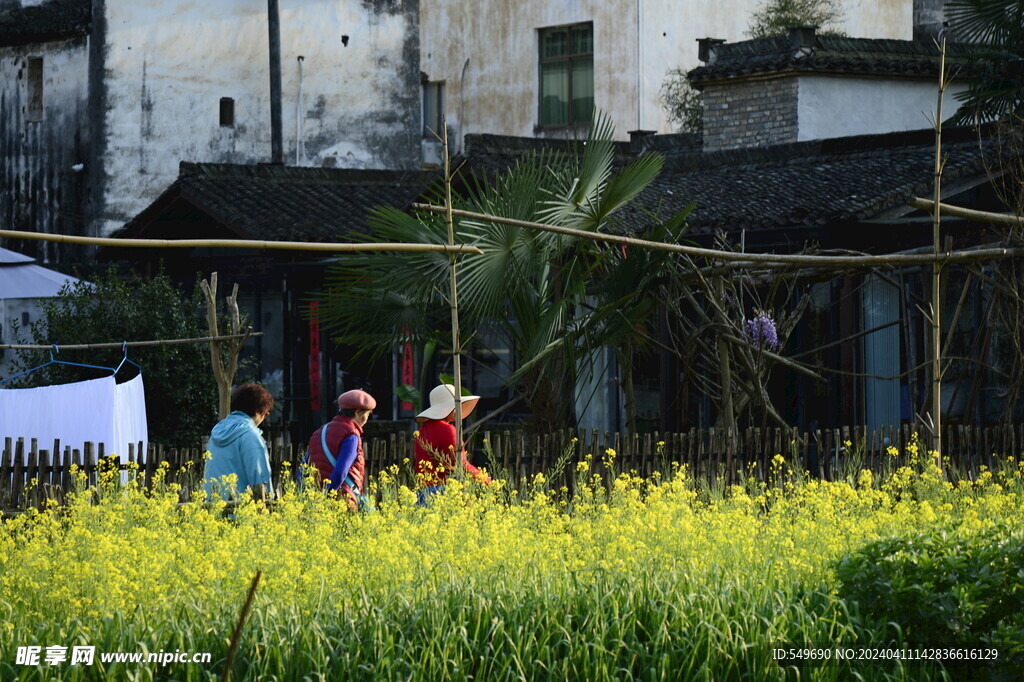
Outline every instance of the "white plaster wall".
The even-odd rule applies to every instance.
[[[750,16],[760,5],[762,0],[717,0],[713,2],[683,2],[676,0],[565,0],[554,3],[537,0],[420,0],[421,68],[432,81],[447,81],[447,118],[458,132],[534,136],[538,115],[538,58],[537,29],[593,20],[595,59],[595,104],[613,118],[619,139],[628,138],[627,131],[637,129],[671,132],[660,102],[660,89],[667,71],[678,66],[685,71],[698,66],[696,39],[711,36],[733,42],[746,39]],[[844,31],[854,37],[909,39],[912,35],[912,2],[908,0],[845,0]]]
[[[937,103],[937,82],[827,76],[803,76],[798,79],[798,141],[856,135],[884,133],[927,128],[931,125],[928,116],[934,116]],[[946,91],[943,101],[943,120],[954,113],[958,105],[954,97],[967,86],[954,82]]]
[[[219,0],[212,2],[153,0],[106,0],[107,27],[105,64],[107,105],[105,170],[107,202],[102,233],[116,229],[147,205],[177,177],[179,161],[253,163],[271,161],[267,4],[250,0]],[[419,71],[409,59],[410,28],[400,0],[290,0],[281,3],[282,132],[285,164],[295,165],[299,115],[304,153],[297,158],[301,165],[388,168],[419,167],[420,97],[403,73]],[[222,96],[235,99],[235,127],[219,126],[219,103]],[[299,55],[303,55],[303,104],[299,112]],[[413,33],[411,54],[415,62],[416,44]],[[350,36],[345,47],[342,35]]]

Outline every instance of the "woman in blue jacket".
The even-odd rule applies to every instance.
[[[268,452],[266,444],[258,427],[270,413],[274,405],[274,399],[266,389],[256,383],[247,383],[236,388],[231,399],[231,413],[214,427],[206,447],[211,455],[206,461],[203,486],[209,498],[216,489],[224,499],[235,497],[237,493],[262,484],[272,491]],[[238,476],[233,488],[228,488],[222,478],[232,474]]]

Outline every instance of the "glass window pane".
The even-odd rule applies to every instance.
[[[542,33],[542,58],[562,57],[567,55],[568,49],[568,32],[563,29],[558,30],[550,30]]]
[[[445,114],[444,103],[444,82],[430,82],[423,85],[424,136],[433,138],[436,134],[440,136],[443,125],[443,119]]]
[[[572,80],[572,122],[586,122],[590,120],[594,104],[594,82],[593,61],[592,57],[573,59]]]
[[[541,65],[541,124],[549,126],[568,125],[568,62],[557,62],[555,63]]]
[[[424,128],[423,132],[424,136],[433,136],[433,132],[438,132],[436,126],[437,115],[436,98],[433,84],[426,84],[424,87],[424,99],[423,103],[424,119]]]
[[[575,27],[572,32],[572,40],[573,44],[572,49],[572,54],[589,54],[593,52],[593,40],[592,29],[590,25]]]

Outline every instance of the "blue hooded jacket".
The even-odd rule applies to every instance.
[[[270,483],[270,466],[266,444],[253,419],[243,411],[233,411],[213,428],[207,447],[212,456],[205,464],[203,487],[208,496],[219,487],[221,477],[233,474],[237,475],[236,492],[243,492],[247,487]],[[221,494],[226,498],[230,496],[229,491],[222,489]]]

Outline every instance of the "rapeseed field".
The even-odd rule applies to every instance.
[[[82,476],[68,504],[5,519],[0,526],[0,680],[221,680],[232,635],[256,571],[261,576],[231,664],[232,680],[677,680],[1016,679],[1024,621],[992,616],[1014,599],[1024,600],[1024,566],[1002,566],[999,560],[1024,546],[1024,464],[1010,458],[971,481],[944,471],[937,456],[915,452],[890,452],[887,472],[853,471],[841,481],[824,482],[790,469],[780,455],[765,473],[749,467],[734,486],[694,480],[679,466],[645,479],[627,472],[612,478],[594,473],[591,458],[577,464],[571,493],[539,476],[518,488],[498,480],[491,487],[454,481],[424,509],[396,466],[373,481],[376,511],[359,513],[315,490],[288,485],[273,503],[181,501],[179,487],[158,483],[151,492],[111,474],[89,487]],[[884,568],[905,559],[919,567],[976,556],[994,546],[995,558],[929,578],[903,591]],[[921,650],[926,647],[968,651],[959,663],[912,660],[836,660],[838,648]],[[1010,576],[986,594],[965,586],[994,576]],[[908,542],[878,559],[869,554],[886,542]],[[910,628],[900,621],[917,609],[926,614]],[[884,598],[872,601],[862,593],[877,584]],[[949,616],[929,617],[929,607]],[[923,550],[912,542],[930,537]],[[614,452],[599,455],[613,465]]]

